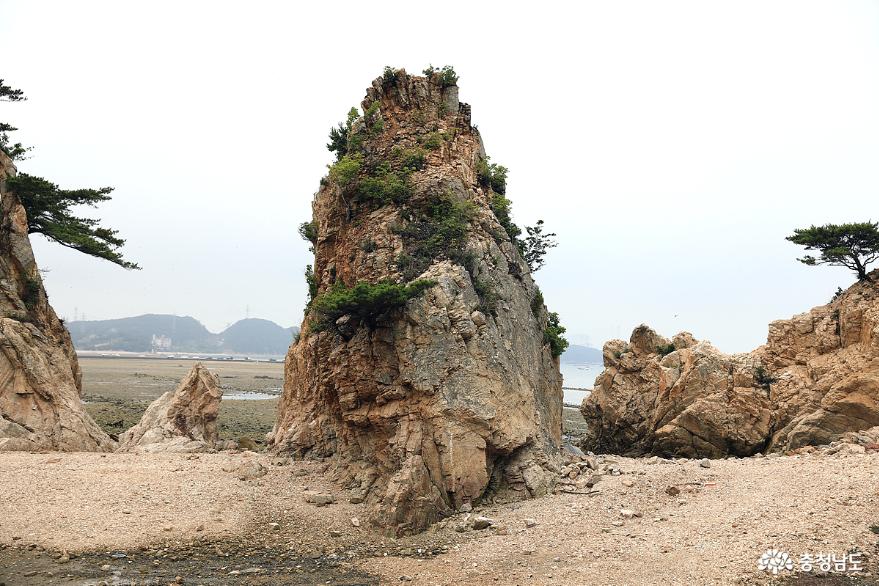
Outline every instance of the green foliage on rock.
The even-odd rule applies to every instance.
[[[330,141],[327,145],[328,150],[335,153],[337,162],[348,153],[349,141],[349,136],[353,124],[359,117],[359,113],[356,107],[352,107],[348,112],[346,121],[331,129],[329,136]]]
[[[382,80],[384,84],[388,85],[392,85],[396,83],[399,75],[398,70],[390,66],[385,66],[383,71]]]
[[[478,309],[484,314],[489,315],[497,315],[497,307],[500,300],[500,297],[493,287],[487,282],[478,278],[474,278],[473,283],[474,289],[480,301]]]
[[[410,280],[424,271],[438,258],[447,258],[466,267],[470,264],[465,250],[469,225],[477,210],[472,202],[446,194],[426,202],[409,212],[409,221],[397,229],[404,242],[404,254],[398,258],[398,266],[406,279]]]
[[[386,161],[371,165],[366,163],[362,154],[348,154],[330,167],[329,178],[334,181],[356,202],[384,205],[391,203],[403,204],[410,196],[412,191],[410,176],[413,172],[423,169],[426,163],[426,154],[422,148],[394,148]]]
[[[879,223],[871,222],[841,224],[829,224],[794,230],[794,234],[786,238],[789,241],[802,246],[807,250],[815,250],[820,253],[818,257],[807,255],[797,260],[807,265],[813,266],[823,264],[847,267],[855,272],[859,280],[870,280],[867,267],[879,258]]]
[[[338,283],[330,290],[314,298],[310,306],[310,330],[314,332],[323,331],[335,326],[335,322],[342,316],[349,315],[355,321],[373,327],[377,319],[391,311],[402,306],[408,301],[423,294],[427,289],[435,285],[434,281],[421,280],[406,284],[398,284],[387,281],[376,283],[359,282],[350,288]]]
[[[317,224],[313,221],[308,222],[303,222],[299,227],[299,233],[302,238],[311,243],[310,250],[314,253],[314,247],[317,242]]]
[[[422,71],[426,77],[433,79],[435,75],[438,81],[443,88],[456,85],[459,79],[453,67],[449,65],[446,65],[440,68],[436,68],[432,65],[430,65]]]
[[[518,238],[521,234],[521,230],[512,220],[511,210],[512,202],[502,194],[495,193],[492,198],[490,206],[499,222],[509,236],[510,240],[516,243]]]
[[[41,285],[39,280],[35,278],[26,278],[23,283],[23,287],[19,297],[28,309],[33,309],[39,300],[39,294],[41,289]]]
[[[318,293],[318,283],[311,264],[307,264],[305,271],[305,277],[308,289],[308,297],[307,306],[310,306],[313,301],[316,297]]]
[[[423,138],[419,139],[421,144],[426,148],[430,150],[437,150],[442,146],[443,142],[448,141],[451,137],[449,133],[444,131],[436,131],[430,133]]]
[[[536,226],[526,226],[526,231],[528,235],[523,241],[520,241],[520,250],[532,273],[541,269],[545,264],[545,256],[548,250],[557,246],[556,233],[544,233],[544,220],[538,220]]]
[[[331,180],[336,182],[343,190],[352,185],[357,178],[363,165],[363,157],[359,154],[347,154],[329,168],[329,176]]]
[[[22,158],[24,154],[31,150],[31,147],[24,147],[21,142],[16,143],[12,143],[9,133],[19,129],[5,122],[0,122],[0,148],[11,160],[18,160]],[[13,88],[5,84],[3,79],[0,79],[0,101],[13,102],[25,101],[27,99],[22,90]]]
[[[23,173],[7,179],[7,188],[19,198],[27,214],[29,233],[38,233],[57,243],[92,256],[110,261],[127,269],[140,269],[138,265],[124,259],[118,249],[124,245],[125,241],[117,236],[118,231],[99,226],[99,220],[74,216],[71,212],[71,207],[82,205],[95,207],[100,203],[111,199],[112,188],[65,190],[42,178]]]
[[[542,292],[539,288],[536,288],[534,296],[531,301],[530,307],[532,312],[535,317],[539,317],[541,310],[544,306],[545,302]]]
[[[563,335],[566,331],[566,328],[560,324],[560,319],[558,313],[551,311],[548,315],[547,325],[544,331],[544,343],[549,345],[552,356],[557,357],[561,356],[567,348],[569,343]]]
[[[490,157],[486,157],[477,161],[477,182],[484,188],[490,188],[496,193],[504,195],[506,191],[506,185],[508,170],[505,166],[490,163]]]
[[[663,344],[656,347],[656,353],[663,357],[668,355],[676,350],[675,346],[672,342],[667,344]]]
[[[755,382],[764,389],[769,390],[772,384],[774,384],[778,380],[765,370],[765,368],[761,365],[760,365],[755,368],[754,375]]]

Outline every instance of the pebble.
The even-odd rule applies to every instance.
[[[623,486],[628,487],[633,487],[634,485],[634,481],[630,479],[623,479],[621,482]]]
[[[305,501],[308,503],[314,504],[317,506],[324,506],[329,505],[335,502],[335,498],[332,494],[326,493],[317,493],[311,492],[305,494]]]
[[[532,528],[538,525],[537,521],[535,519],[527,518],[528,519],[524,519],[524,523],[527,528]]]
[[[491,526],[494,522],[493,520],[487,517],[479,516],[474,519],[472,523],[473,529],[478,530],[486,529]]]
[[[642,516],[640,512],[632,509],[620,509],[619,514],[624,518],[629,519],[638,517]]]
[[[473,508],[471,503],[467,502],[468,503],[463,503],[459,509],[459,512],[463,513],[467,513],[472,512]]]
[[[350,520],[352,526],[355,527],[360,527],[360,522],[358,518],[356,517],[352,517]]]
[[[711,467],[711,463],[709,459],[705,458],[704,458],[699,461],[699,466],[703,468],[709,468]]]

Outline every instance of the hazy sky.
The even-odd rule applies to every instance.
[[[148,313],[192,315],[216,331],[246,314],[292,325],[300,322],[305,295],[303,267],[311,258],[295,229],[310,216],[310,202],[331,155],[325,148],[329,128],[362,99],[366,87],[388,64],[419,73],[427,64],[453,64],[460,76],[460,99],[469,103],[492,160],[510,167],[508,194],[520,225],[542,217],[562,242],[537,276],[551,310],[559,311],[573,341],[599,345],[645,321],[667,336],[686,329],[728,351],[746,351],[765,341],[767,323],[825,303],[836,289],[854,281],[845,269],[805,267],[794,260],[801,251],[783,239],[797,226],[879,218],[879,3],[871,1],[637,2],[249,2],[0,1],[0,76],[30,96],[24,104],[0,104],[0,118],[22,128],[15,138],[38,147],[19,168],[69,187],[114,185],[115,198],[98,215],[130,241],[124,251],[145,269],[133,273],[35,238],[35,247],[53,305],[62,316],[101,319]]]

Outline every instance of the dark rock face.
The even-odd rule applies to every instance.
[[[833,302],[789,319],[770,323],[767,344],[748,354],[727,355],[683,332],[670,341],[643,325],[635,330],[629,343],[616,339],[604,345],[605,370],[596,380],[594,392],[584,400],[581,410],[590,429],[583,448],[636,455],[650,453],[696,457],[745,456],[764,451],[786,451],[833,442],[850,433],[879,426],[879,285],[875,282],[858,282]]]
[[[68,332],[49,305],[29,241],[25,211],[16,196],[6,190],[5,180],[16,173],[14,164],[0,152],[0,210],[2,214],[0,221],[0,450],[108,451],[113,449],[114,443],[84,411],[81,400],[81,374]]]
[[[417,531],[466,504],[483,498],[490,486],[512,499],[540,495],[550,489],[561,441],[562,395],[558,364],[543,341],[547,315],[526,263],[490,208],[494,192],[480,183],[476,169],[484,154],[478,131],[470,124],[470,107],[458,102],[457,86],[444,87],[437,78],[414,77],[399,70],[394,81],[375,80],[362,105],[375,118],[356,122],[353,128],[364,170],[376,169],[414,150],[424,155],[423,165],[409,176],[410,194],[398,201],[360,201],[330,173],[313,202],[315,228],[315,277],[320,293],[361,282],[432,280],[433,284],[422,295],[366,324],[345,314],[327,331],[309,333],[309,315],[303,325],[303,334],[287,355],[284,392],[271,441],[275,448],[302,457],[334,457],[336,478],[368,502],[373,522],[400,534]],[[431,228],[419,219],[440,203],[465,214],[464,234],[453,245],[445,242],[425,260],[423,235]]]

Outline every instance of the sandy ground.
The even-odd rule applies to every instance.
[[[707,584],[768,583],[769,577],[757,569],[757,559],[769,547],[784,549],[796,559],[802,554],[862,552],[867,572],[858,583],[875,583],[878,538],[869,528],[879,523],[879,455],[813,455],[712,461],[709,469],[693,461],[658,461],[612,457],[624,474],[603,476],[594,496],[561,494],[520,503],[476,508],[495,522],[490,529],[457,531],[467,517],[456,515],[418,536],[394,540],[366,527],[364,506],[349,504],[346,492],[326,482],[323,464],[287,461],[249,452],[198,455],[0,454],[0,580],[7,584],[96,583],[102,572],[115,572],[114,583],[125,584],[125,565],[108,555],[118,551],[142,552],[146,559],[177,549],[182,560],[206,549],[229,558],[223,547],[238,553],[221,568],[187,567],[197,576],[180,576],[184,583],[310,583],[271,577],[284,562],[268,560],[272,551],[312,560],[324,570],[319,583],[354,584],[410,582],[417,584]],[[248,460],[260,461],[269,471],[260,478],[242,481],[222,468]],[[233,558],[260,556],[262,582],[248,582],[232,572],[246,570],[247,561]],[[333,492],[337,503],[323,508],[304,502],[305,490]],[[70,574],[68,565],[51,566],[64,551],[91,564]],[[140,566],[140,583],[147,583],[153,566]],[[633,509],[640,517],[622,518],[621,509]],[[29,567],[30,557],[39,553],[43,562]],[[344,577],[349,570],[359,572],[356,581]],[[666,492],[672,485],[681,491],[675,497]],[[285,562],[304,573],[295,560]],[[538,524],[527,528],[526,518]]]

